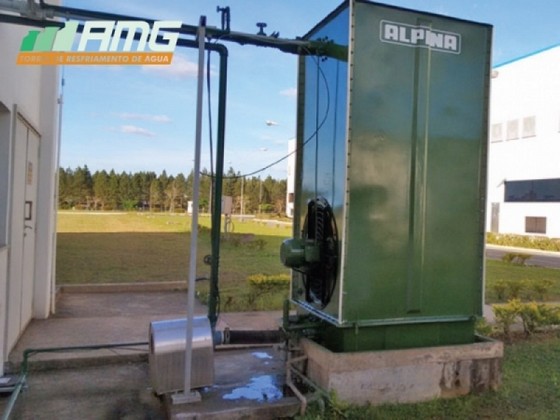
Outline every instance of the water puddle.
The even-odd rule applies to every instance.
[[[260,359],[273,359],[273,357],[267,353],[265,352],[252,352],[251,354],[257,358]]]
[[[282,391],[278,388],[272,375],[263,375],[261,376],[253,377],[248,385],[233,389],[231,393],[224,395],[222,399],[231,400],[246,399],[260,401],[274,401],[283,397]]]

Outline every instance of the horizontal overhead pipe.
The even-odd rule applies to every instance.
[[[225,30],[219,29],[215,27],[206,27],[206,36],[215,40],[235,42],[242,45],[250,45],[275,48],[288,53],[307,55],[313,53],[317,47],[317,43],[294,39],[286,39]],[[78,20],[88,19],[109,20],[142,20],[152,25],[156,20],[125,15],[54,5],[47,3],[43,0],[40,0],[40,9],[54,16],[68,19],[72,18]],[[177,31],[181,34],[196,37],[198,26],[194,25],[182,24],[181,28],[168,30],[172,32]]]

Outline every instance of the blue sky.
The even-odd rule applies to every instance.
[[[167,170],[168,174],[187,173],[192,169],[194,156],[194,126],[197,59],[197,50],[178,48],[171,66],[67,66],[63,71],[65,80],[62,134],[61,166],[73,168],[86,165],[93,171],[103,169],[130,172]],[[288,140],[295,136],[297,57],[273,49],[225,43],[229,50],[229,59],[225,165],[243,173],[253,172],[286,154]],[[201,15],[207,16],[209,26],[219,26],[220,18],[215,6],[231,6],[231,30],[242,32],[257,33],[256,22],[267,22],[267,32],[279,31],[282,38],[294,38],[304,34],[340,4],[342,0],[174,0],[162,1],[68,0],[63,3],[67,6],[162,20],[179,20],[184,23],[196,25]],[[469,2],[464,0],[389,0],[385,3],[494,25],[493,64],[499,64],[560,42],[560,32],[557,21],[560,11],[560,3],[556,0],[489,0]],[[212,112],[214,141],[217,112],[218,56],[212,53]],[[209,168],[207,111],[205,106],[202,167]],[[286,175],[286,163],[281,163],[261,174],[283,179]]]

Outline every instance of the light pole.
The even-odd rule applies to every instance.
[[[259,216],[262,212],[261,210],[262,200],[262,182],[261,175],[259,175],[259,201],[258,210]]]
[[[243,216],[244,214],[244,176],[242,176],[241,179],[241,200],[240,215]],[[243,217],[240,218],[243,220]]]

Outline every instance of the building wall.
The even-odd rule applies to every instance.
[[[3,363],[31,318],[46,318],[50,314],[54,287],[54,250],[56,214],[55,197],[58,162],[58,103],[59,69],[55,67],[39,66],[16,66],[16,59],[22,39],[31,28],[17,25],[0,23],[0,75],[0,176],[0,376],[2,372]],[[39,140],[36,161],[31,166],[26,151],[30,151],[23,142],[30,137]],[[33,198],[33,205],[26,203],[32,200],[26,195],[30,185],[38,192]],[[21,297],[24,310],[14,307],[13,296]],[[22,258],[22,254],[31,255],[34,261],[34,267]],[[23,222],[25,214],[33,212],[33,218],[28,222]],[[22,243],[26,243],[27,251],[21,251]],[[25,271],[30,282],[23,281]]]
[[[560,75],[560,45],[517,60],[495,67],[492,80],[491,97],[488,197],[487,230],[504,233],[545,235],[551,237],[560,237],[560,201],[540,202],[510,202],[505,197],[505,190],[507,182],[527,180],[560,179],[560,168],[558,156],[560,156]],[[546,231],[542,233],[531,232],[531,220],[527,221],[527,217],[546,218]],[[525,227],[529,221],[529,232]],[[500,218],[496,224],[497,212]],[[494,224],[492,211],[494,207]]]

